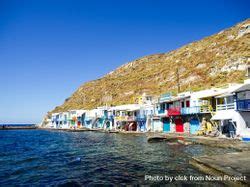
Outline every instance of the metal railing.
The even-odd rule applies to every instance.
[[[136,117],[134,116],[117,116],[116,115],[115,120],[120,121],[135,121],[136,119]]]
[[[158,110],[158,114],[165,114],[165,110],[161,109],[162,110]]]
[[[183,115],[188,114],[195,114],[200,113],[201,109],[201,107],[199,106],[195,106],[191,107],[181,108],[181,114],[185,114]]]
[[[214,112],[214,110],[212,106],[210,105],[204,105],[200,106],[200,113],[210,113]]]
[[[136,117],[134,116],[127,116],[127,121],[136,121]]]
[[[127,116],[115,116],[115,120],[120,121],[127,121]]]
[[[169,108],[167,111],[167,115],[169,116],[172,116],[181,115],[181,107],[171,107],[173,108]]]
[[[161,116],[167,115],[165,114],[167,113],[166,110],[161,110],[163,109],[159,110],[156,110],[156,115]]]
[[[225,110],[235,109],[235,104],[234,103],[230,103],[228,104],[224,104],[216,105],[216,111]]]

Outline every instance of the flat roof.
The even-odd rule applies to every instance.
[[[244,85],[239,88],[233,91],[236,92],[240,92],[250,90],[250,84],[246,84]]]

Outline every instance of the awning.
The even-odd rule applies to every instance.
[[[133,111],[140,110],[140,107],[142,107],[138,104],[129,104],[125,105],[121,105],[112,107],[108,110],[110,111],[114,110],[119,111]]]
[[[200,99],[204,99],[217,96],[223,93],[222,92],[220,89],[220,91],[216,91],[212,92],[204,93],[196,96],[196,98]]]
[[[233,94],[229,92],[225,92],[227,93],[224,93],[215,97],[216,98],[222,98],[226,97],[233,96]]]
[[[213,120],[228,120],[233,119],[233,118],[235,114],[233,113],[236,111],[232,110],[220,110],[222,111],[217,111],[215,115],[210,119]]]

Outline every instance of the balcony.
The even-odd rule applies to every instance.
[[[235,103],[237,103],[237,110],[242,111],[250,111],[250,99],[245,99],[247,100],[239,100]]]
[[[77,116],[69,116],[68,119],[69,120],[77,121]]]
[[[115,119],[117,121],[136,121],[137,118],[134,116],[116,116]]]
[[[127,117],[125,116],[117,116],[114,118],[118,121],[126,121],[127,119]]]
[[[146,115],[139,115],[136,117],[136,121],[146,121]]]
[[[228,110],[235,109],[235,104],[233,103],[229,103],[227,104],[220,104],[216,106],[216,111],[224,110]]]
[[[113,115],[108,115],[108,118],[107,119],[111,121],[115,118],[114,117]]]
[[[174,108],[169,108],[167,111],[167,116],[176,116],[181,115],[181,108],[179,107],[172,107]]]
[[[115,116],[115,120],[120,121],[127,121],[127,116]]]
[[[200,113],[201,109],[201,107],[199,106],[195,106],[193,107],[181,108],[181,114],[184,115],[191,114],[195,114]]]

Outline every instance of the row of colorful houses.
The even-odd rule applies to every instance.
[[[117,106],[104,106],[91,110],[71,110],[52,114],[49,125],[52,128],[81,128],[128,131],[149,132],[159,132],[170,133],[172,132],[196,134],[201,128],[201,123],[202,119],[206,119],[217,125],[219,131],[223,134],[228,134],[227,125],[232,124],[235,128],[235,134],[241,136],[250,136],[250,80],[248,79],[242,84],[231,84],[224,88],[215,88],[194,92],[184,92],[174,96],[170,93],[163,94],[159,98],[155,99],[152,97],[144,94],[140,97],[137,97],[134,104],[121,105]]]

